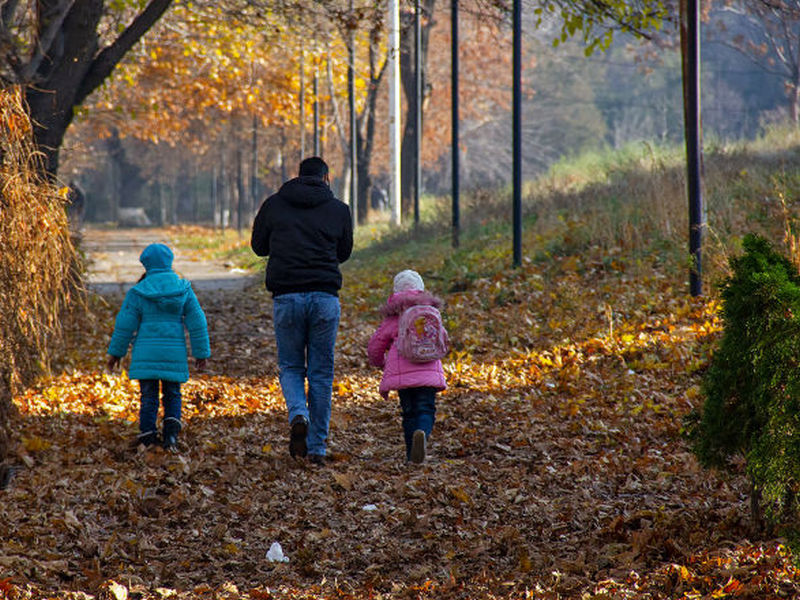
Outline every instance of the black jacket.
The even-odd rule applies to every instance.
[[[278,192],[265,200],[254,221],[251,239],[251,247],[257,256],[269,256],[266,272],[266,287],[274,296],[297,292],[322,291],[337,295],[343,281],[338,265],[347,260],[351,254],[353,243],[353,235],[351,215],[348,206],[335,198],[327,183],[318,178],[301,176],[284,183]]]

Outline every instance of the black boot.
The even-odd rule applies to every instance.
[[[159,444],[161,440],[160,439],[158,431],[155,430],[143,433],[140,433],[137,437],[137,443],[149,447],[156,444]]]
[[[169,451],[177,451],[177,441],[178,435],[181,429],[181,422],[175,418],[169,417],[164,419],[163,428],[163,448]]]
[[[305,417],[298,415],[292,419],[290,426],[290,436],[289,449],[291,457],[307,457],[307,441],[308,423]]]

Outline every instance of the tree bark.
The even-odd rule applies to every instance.
[[[151,0],[132,22],[111,45],[100,50],[98,28],[105,9],[105,0],[82,0],[73,2],[64,16],[65,0],[39,0],[37,5],[40,21],[37,32],[37,47],[41,48],[40,56],[33,56],[38,63],[19,70],[20,74],[30,77],[19,82],[27,85],[26,99],[31,119],[34,124],[34,139],[38,149],[43,153],[46,172],[53,178],[57,174],[60,148],[67,130],[74,116],[74,109],[108,77],[122,58],[164,13],[173,0]]]
[[[357,164],[358,178],[358,190],[357,217],[359,225],[367,221],[371,186],[370,168],[376,127],[376,107],[379,88],[389,61],[385,59],[382,66],[378,67],[378,41],[379,30],[377,26],[371,32],[371,43],[369,49],[370,81],[365,107],[358,119],[359,123],[357,139],[358,160]]]
[[[414,43],[413,12],[407,12],[402,15],[401,42],[400,46],[401,76],[401,82],[406,101],[407,110],[403,130],[401,146],[401,207],[403,217],[408,216],[412,209],[414,181],[415,130],[416,124],[415,115],[417,100],[415,92],[414,53]],[[434,24],[433,13],[435,6],[435,0],[420,0],[422,9],[421,38],[422,91],[426,91],[426,70],[430,30]],[[425,104],[423,100],[423,110]]]
[[[756,533],[762,533],[766,527],[766,522],[764,518],[763,508],[761,504],[761,492],[755,481],[751,477],[750,482],[750,498],[751,520],[751,524]]]
[[[243,169],[243,154],[241,148],[237,148],[236,157],[237,163],[236,170],[236,192],[237,202],[236,207],[237,219],[236,223],[237,231],[241,235],[244,225],[245,197],[245,191]]]

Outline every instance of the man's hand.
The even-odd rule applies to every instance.
[[[201,359],[196,359],[196,367],[199,372],[203,372],[206,368],[207,363],[207,359],[203,358]]]
[[[119,364],[121,359],[120,357],[117,357],[109,355],[107,362],[107,369],[113,372]]]

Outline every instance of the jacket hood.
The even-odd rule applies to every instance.
[[[171,270],[172,264],[174,257],[172,250],[164,244],[156,243],[147,246],[142,252],[139,260],[145,268],[148,273],[158,271],[167,271]]]
[[[278,195],[291,204],[301,208],[312,208],[334,199],[334,196],[328,185],[321,178],[306,176],[301,176],[290,180],[283,184],[279,190]]]
[[[399,315],[408,308],[415,305],[428,305],[433,306],[438,309],[442,306],[442,300],[428,292],[423,290],[411,290],[395,293],[391,295],[382,309],[382,313],[384,317],[389,316]]]
[[[147,276],[134,286],[131,290],[141,296],[150,300],[183,306],[184,298],[191,285],[189,281],[180,278],[172,271],[166,271],[156,272],[148,271]]]

